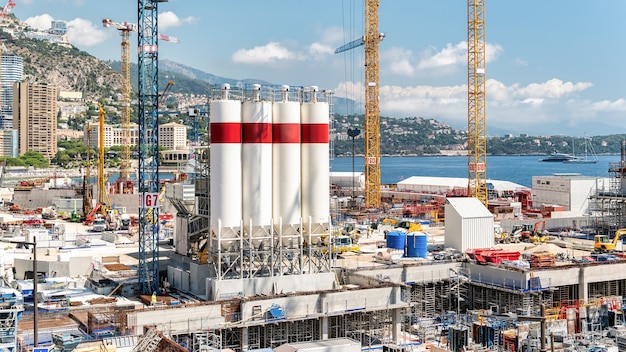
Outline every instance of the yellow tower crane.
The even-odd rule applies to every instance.
[[[365,178],[365,206],[379,209],[381,200],[380,154],[380,126],[379,91],[379,42],[384,38],[384,34],[378,32],[378,14],[379,0],[366,0],[365,11],[365,35],[361,38],[351,42],[335,50],[336,54],[364,45],[365,49],[365,99],[364,148],[365,158],[364,162]]]
[[[468,0],[468,148],[468,196],[475,197],[486,206],[488,205],[488,191],[486,181],[486,131],[485,92],[486,88],[485,67],[485,49],[486,45],[485,32],[485,0]]]
[[[129,33],[138,31],[136,24],[125,22],[121,23],[115,22],[109,19],[102,19],[103,27],[113,27],[119,30],[122,37],[121,48],[121,65],[120,69],[121,75],[121,114],[122,150],[119,181],[124,182],[130,179],[131,160],[130,153],[131,142],[130,139],[130,93],[131,89],[130,78],[130,50]],[[119,193],[125,193],[123,191]]]

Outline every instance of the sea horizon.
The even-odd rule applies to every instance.
[[[532,176],[548,176],[556,174],[570,174],[593,177],[610,177],[608,164],[620,162],[620,154],[611,154],[609,155],[598,155],[598,162],[594,164],[578,164],[545,162],[539,161],[546,155],[522,155],[508,156],[488,155],[486,159],[487,169],[487,179],[509,181],[530,188],[532,183]],[[381,156],[381,184],[395,184],[412,176],[445,177],[467,178],[467,156],[432,155],[434,156]],[[336,157],[330,161],[330,172],[352,172],[352,157]],[[354,172],[364,172],[364,156],[354,156]]]

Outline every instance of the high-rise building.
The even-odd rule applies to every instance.
[[[1,84],[0,107],[0,129],[9,129],[13,128],[13,83],[23,80],[23,57],[11,54],[2,54],[1,63]]]
[[[0,156],[6,157],[10,157],[14,158],[18,157],[18,142],[19,140],[18,131],[13,129],[0,129]]]
[[[13,129],[18,130],[19,138],[19,154],[20,156],[28,152],[40,152],[49,161],[57,155],[57,105],[58,87],[52,85],[42,84],[35,84],[24,82],[15,82],[13,88]]]

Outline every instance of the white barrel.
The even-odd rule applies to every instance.
[[[242,178],[243,206],[243,217],[244,225],[252,224],[252,226],[270,226],[272,221],[272,111],[272,104],[268,101],[249,101],[242,104],[242,166],[244,170]]]
[[[301,163],[302,175],[302,217],[305,228],[310,224],[329,223],[329,204],[330,200],[329,191],[329,111],[329,105],[325,102],[308,102],[301,105],[302,141]]]
[[[240,227],[242,217],[242,197],[241,132],[241,102],[233,100],[216,100],[210,102],[210,174],[210,188],[211,192],[210,203],[210,215],[211,229],[218,233],[218,227]]]
[[[300,225],[301,213],[301,172],[300,168],[301,158],[300,103],[284,100],[273,104],[273,142],[272,146],[273,154],[273,218],[275,229],[279,231],[285,230],[291,225]],[[287,230],[285,235],[294,235]],[[280,223],[284,229],[278,229]]]

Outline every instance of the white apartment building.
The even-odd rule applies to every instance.
[[[159,126],[159,145],[168,149],[176,149],[187,146],[187,126],[177,123],[171,122]]]
[[[159,126],[159,146],[164,147],[169,150],[176,149],[187,146],[187,126],[176,123],[168,123]],[[122,128],[118,126],[114,126],[106,124],[104,126],[104,147],[109,148],[115,146],[121,146],[123,142]],[[91,129],[90,136],[90,145],[95,147],[99,145],[99,123],[95,122],[88,122]],[[131,123],[129,132],[130,144],[133,147],[139,143],[139,127],[136,123]],[[87,144],[87,124],[84,131],[84,143]],[[150,134],[149,132],[148,139]]]

